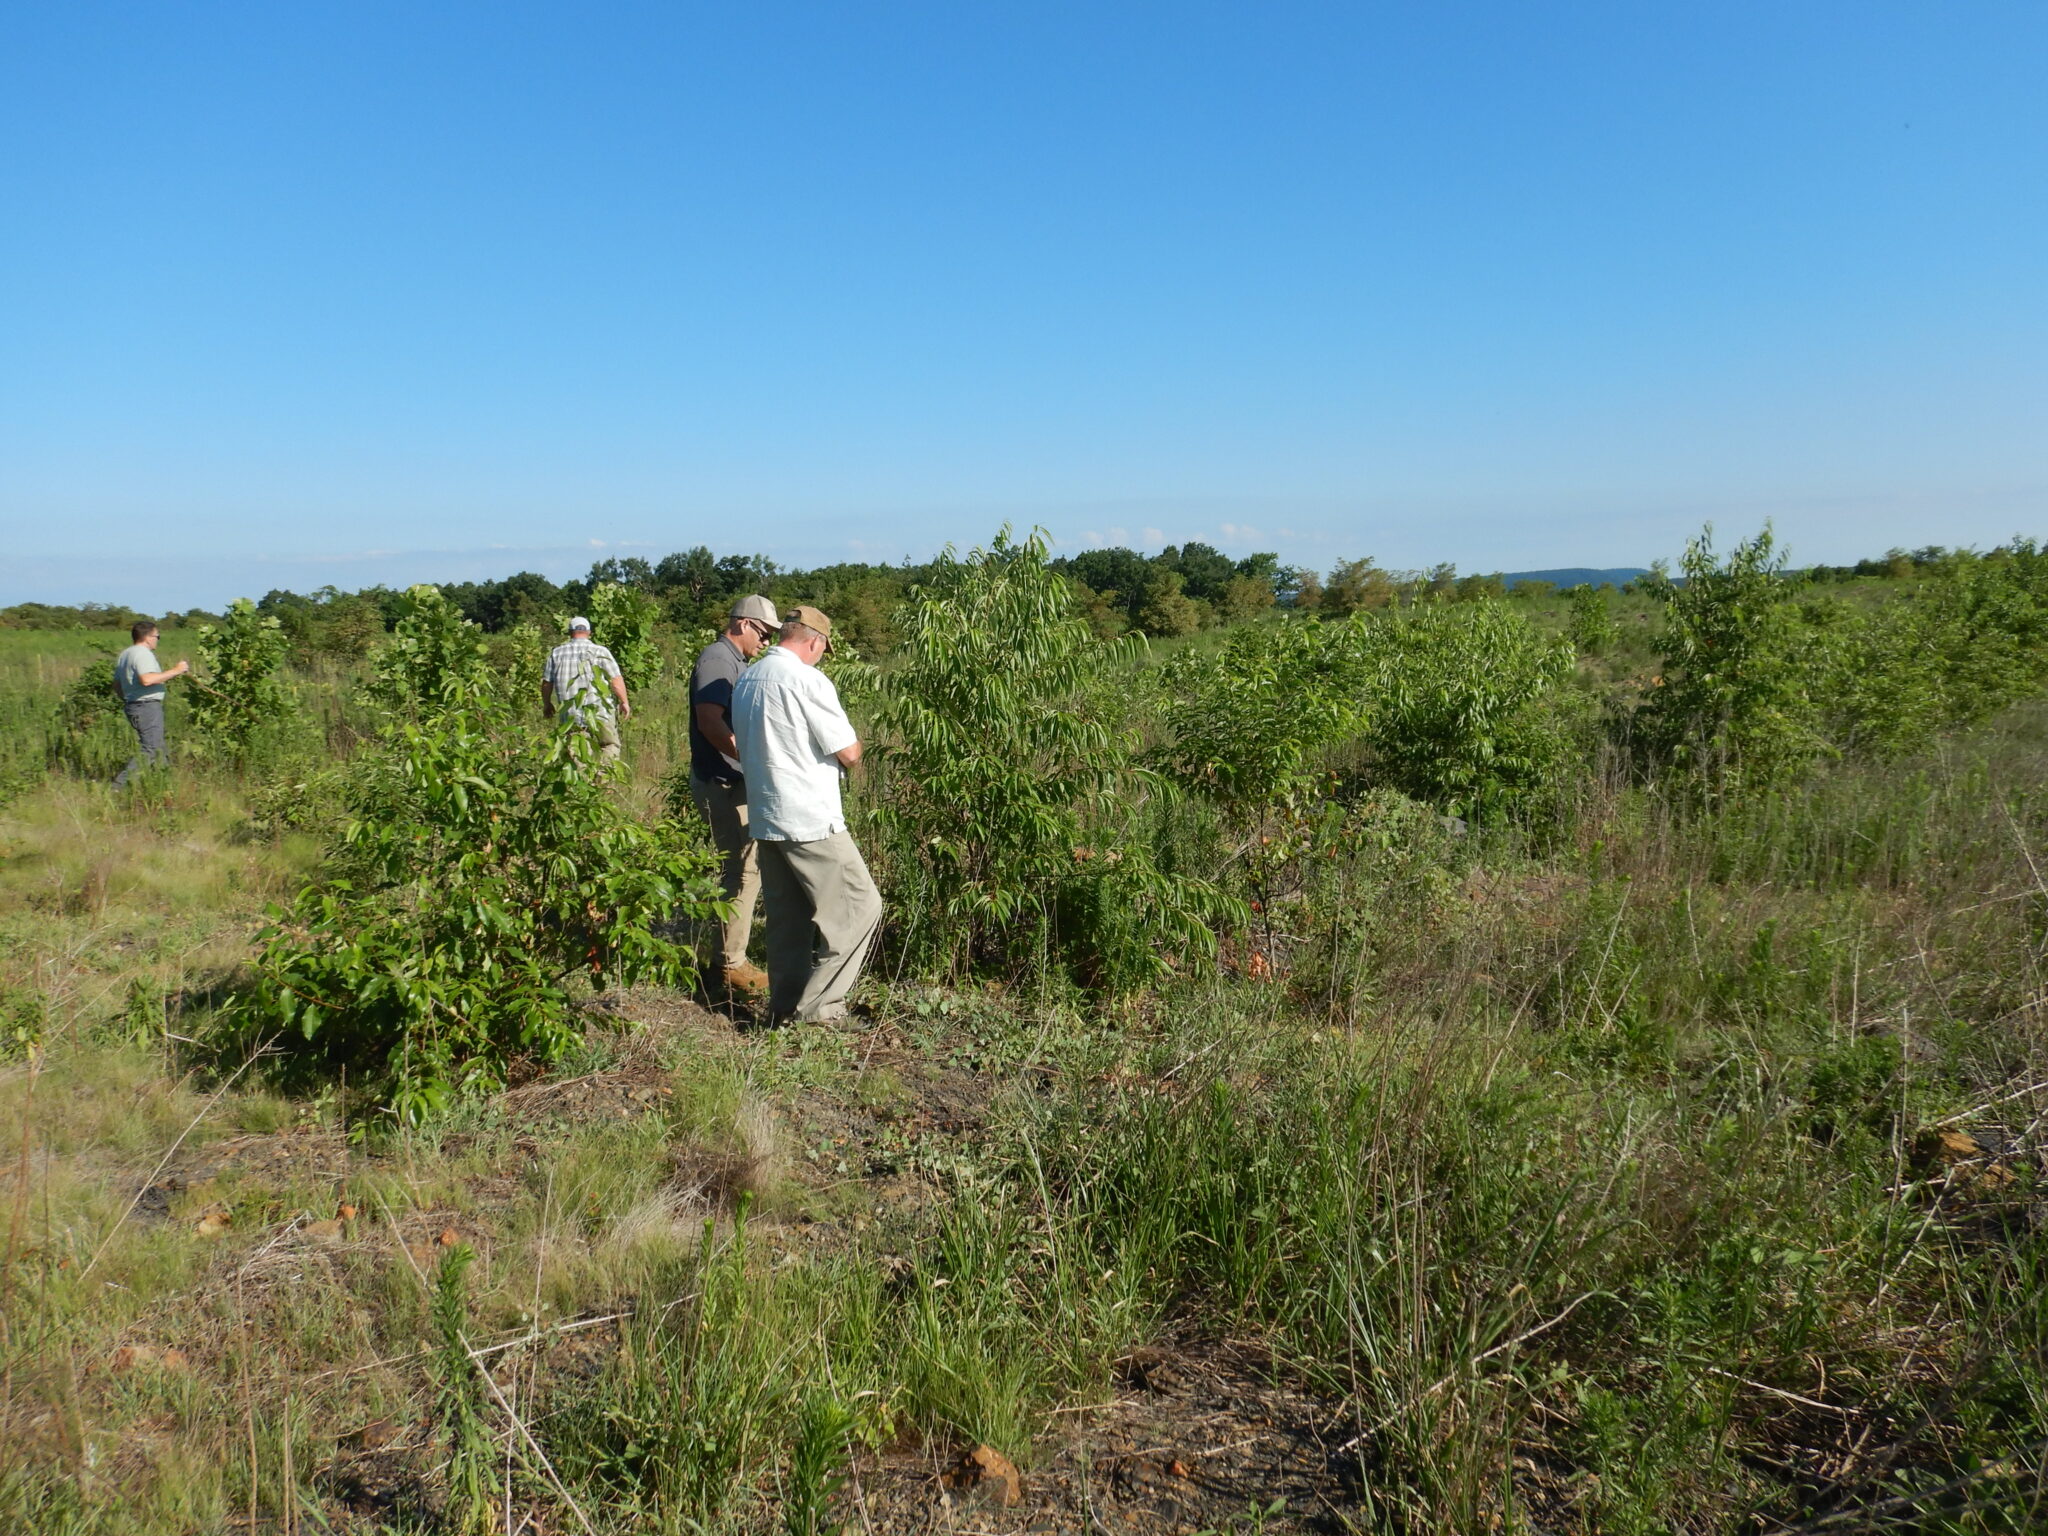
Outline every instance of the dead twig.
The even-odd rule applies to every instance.
[[[1861,1410],[1832,1405],[1819,1400],[1774,1387],[1742,1377],[1716,1367],[1707,1366],[1707,1373],[1727,1379],[1754,1390],[1795,1403],[1846,1417],[1855,1417]]]
[[[545,1453],[531,1433],[524,1420],[520,1418],[483,1365],[481,1356],[463,1340],[464,1347],[476,1367],[479,1378],[530,1450],[550,1483],[589,1536],[596,1536],[595,1529],[559,1477]]]

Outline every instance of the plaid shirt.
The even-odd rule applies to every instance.
[[[600,674],[607,679],[621,677],[620,667],[609,650],[585,637],[576,637],[558,645],[550,652],[544,672],[544,680],[549,684],[564,715],[580,725],[584,707],[608,718],[612,713],[612,695],[595,680]]]

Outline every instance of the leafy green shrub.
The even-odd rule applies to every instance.
[[[392,639],[376,653],[372,677],[366,691],[370,700],[394,717],[419,719],[462,707],[465,701],[491,690],[496,681],[484,635],[437,587],[417,584],[396,599],[397,618]]]
[[[336,596],[326,606],[322,624],[315,637],[315,644],[322,653],[346,660],[355,660],[367,655],[384,632],[383,616],[378,606],[359,595]]]
[[[1889,759],[1926,747],[1943,731],[1975,722],[2037,691],[2048,678],[2048,558],[2031,541],[2019,540],[1985,558],[1961,553],[1927,565],[1916,584],[1868,607],[1798,586],[1785,577],[1768,529],[1717,562],[1706,534],[1687,547],[1683,584],[1669,587],[1662,684],[1633,720],[1637,742],[1652,761],[1679,769],[1708,795],[1725,795],[1795,778],[1816,762],[1854,754]]]
[[[1441,813],[1392,789],[1379,787],[1340,801],[1316,794],[1292,795],[1275,806],[1258,837],[1247,839],[1242,868],[1255,914],[1245,933],[1247,970],[1253,975],[1284,975],[1299,1003],[1335,1018],[1368,1017],[1387,975],[1413,963],[1413,947],[1453,905],[1459,872],[1472,861],[1473,849]]]
[[[1355,613],[1388,607],[1395,603],[1399,596],[1392,573],[1382,569],[1369,557],[1342,562],[1330,572],[1327,584],[1318,593],[1320,610],[1326,617],[1343,617]],[[1318,606],[1303,603],[1297,598],[1297,606]]]
[[[1214,656],[1182,655],[1164,669],[1170,739],[1159,755],[1174,778],[1233,807],[1242,818],[1300,791],[1319,768],[1319,754],[1342,741],[1356,740],[1369,750],[1373,780],[1457,815],[1488,821],[1533,810],[1555,788],[1575,743],[1555,691],[1573,666],[1569,646],[1543,639],[1526,618],[1497,600],[1428,604],[1406,612],[1357,612],[1343,624],[1309,622],[1239,629]]]
[[[8,988],[0,991],[0,1060],[33,1055],[42,1049],[49,1023],[47,1003],[41,994],[29,990]]]
[[[609,800],[585,735],[548,732],[517,714],[464,635],[464,623],[432,589],[416,589],[379,685],[408,709],[389,712],[376,750],[357,760],[344,792],[350,818],[330,851],[327,870],[260,936],[253,1027],[295,1035],[309,1047],[306,1058],[364,1073],[400,1114],[415,1119],[461,1088],[493,1084],[514,1056],[553,1062],[577,1044],[568,983],[579,975],[599,987],[643,981],[686,986],[694,977],[694,956],[656,932],[671,919],[708,920],[717,908],[704,857],[673,831],[645,828]]]
[[[1070,586],[1049,564],[1043,534],[1015,543],[1007,532],[961,560],[948,551],[935,562],[930,580],[913,589],[900,617],[902,665],[879,679],[880,757],[887,774],[877,818],[901,852],[917,927],[904,935],[917,960],[950,971],[985,963],[1018,968],[1055,953],[1105,986],[1126,986],[1148,980],[1174,957],[1215,954],[1214,920],[1238,907],[1208,883],[1163,870],[1138,832],[1144,806],[1165,784],[1139,765],[1132,735],[1105,718],[1098,689],[1104,673],[1129,673],[1139,641],[1097,639],[1076,612]]]
[[[1808,1107],[1810,1134],[1828,1143],[1857,1133],[1880,1142],[1890,1134],[1901,1101],[1897,1086],[1904,1056],[1898,1041],[1888,1035],[1857,1036],[1819,1052],[1808,1071],[1803,1098]]]
[[[639,588],[602,581],[592,588],[583,616],[591,619],[593,640],[611,650],[630,688],[643,688],[653,683],[663,670],[664,658],[653,638],[654,629],[661,616],[661,604],[655,597]],[[568,620],[575,615],[556,614],[557,635],[566,635]]]
[[[1169,638],[1191,635],[1206,626],[1211,616],[1209,605],[1186,595],[1184,575],[1176,571],[1158,571],[1149,580],[1138,614],[1139,625],[1147,635]]]
[[[1557,690],[1574,666],[1569,644],[1544,639],[1527,618],[1499,601],[1423,605],[1404,617],[1360,617],[1352,625],[1362,675],[1377,675],[1377,695],[1370,700],[1363,734],[1380,781],[1458,816],[1483,821],[1542,811],[1574,750],[1574,737]]]
[[[204,742],[231,762],[240,763],[247,759],[259,732],[282,721],[291,707],[290,696],[278,676],[290,644],[276,615],[260,613],[252,600],[239,597],[219,623],[205,625],[199,631],[197,647],[206,678],[192,681],[192,719]]]
[[[0,764],[0,805],[38,781],[46,768],[64,768],[83,773],[93,772],[93,738],[102,726],[121,720],[121,703],[113,677],[114,653],[105,653],[92,657],[60,698],[42,733],[43,753],[33,762],[24,751],[13,764]],[[28,747],[29,718],[6,722],[15,732],[18,747]],[[123,725],[118,732],[123,746],[132,748],[133,739]]]
[[[57,727],[67,738],[81,735],[102,720],[120,713],[120,696],[113,678],[114,654],[93,657],[66,691],[56,710]]]
[[[289,832],[339,833],[340,824],[346,819],[347,807],[344,797],[351,779],[345,764],[314,769],[300,762],[252,787],[247,794],[243,835],[264,839],[277,839]]]
[[[1809,601],[1800,612],[1809,632],[1823,637],[1829,666],[1821,718],[1835,750],[1888,758],[1924,748],[1942,731],[1976,722],[2038,691],[2048,676],[2048,560],[2031,541],[2020,541],[1988,558],[1950,558],[1915,588],[1868,609],[1836,601]]]
[[[1234,625],[1254,619],[1272,609],[1277,599],[1272,579],[1240,574],[1231,578],[1225,583],[1215,602],[1217,619],[1223,624]]]
[[[515,703],[524,704],[538,700],[548,658],[554,646],[561,643],[559,637],[550,637],[535,624],[521,623],[486,637],[488,666],[499,675],[501,685],[508,690]]]
[[[1184,651],[1164,667],[1165,720],[1170,736],[1159,756],[1177,781],[1249,815],[1288,793],[1313,773],[1319,751],[1361,730],[1369,707],[1363,692],[1367,669],[1353,637],[1341,627],[1310,621],[1241,627],[1213,654]]]
[[[1602,589],[1589,584],[1581,584],[1569,589],[1570,614],[1567,632],[1576,650],[1583,655],[1595,655],[1612,645],[1617,636],[1617,629],[1606,597]]]
[[[1790,777],[1827,751],[1814,690],[1832,671],[1810,626],[1802,635],[1771,530],[1767,527],[1754,538],[1738,544],[1723,563],[1713,553],[1710,528],[1689,543],[1681,562],[1683,582],[1666,584],[1662,682],[1633,720],[1637,740],[1653,762],[1678,769],[1710,796]]]

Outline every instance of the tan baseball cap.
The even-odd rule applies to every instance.
[[[827,651],[831,649],[832,622],[822,611],[807,605],[800,605],[784,613],[782,623],[799,623],[825,637]]]
[[[736,600],[729,612],[729,620],[748,620],[764,624],[772,628],[779,626],[781,620],[773,604],[766,597],[751,593]]]

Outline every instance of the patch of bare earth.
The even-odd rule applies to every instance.
[[[1119,1363],[1119,1393],[1111,1403],[1065,1415],[1028,1470],[984,1466],[973,1451],[887,1454],[856,1469],[846,1496],[850,1521],[868,1531],[1040,1533],[1080,1536],[1109,1531],[1171,1536],[1257,1524],[1272,1532],[1333,1532],[1348,1529],[1342,1512],[1356,1505],[1357,1457],[1345,1448],[1349,1422],[1330,1400],[1292,1381],[1258,1344],[1199,1342],[1141,1349]]]

